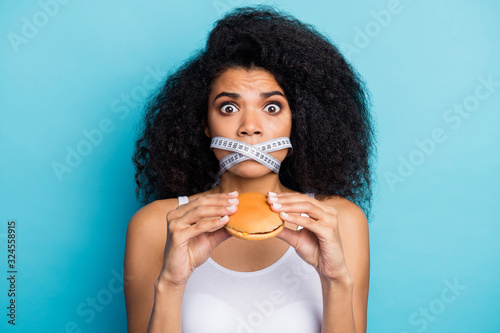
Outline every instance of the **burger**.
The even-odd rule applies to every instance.
[[[229,221],[224,227],[230,234],[238,238],[250,240],[262,240],[274,237],[280,233],[284,227],[284,223],[279,214],[272,211],[267,201],[267,197],[264,193],[250,192],[238,195],[239,203],[237,212],[229,217]]]

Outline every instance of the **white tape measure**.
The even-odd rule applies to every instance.
[[[278,174],[281,164],[282,163],[267,152],[271,152],[292,147],[290,139],[287,137],[282,137],[263,142],[258,144],[252,145],[239,141],[222,137],[213,137],[211,143],[210,148],[216,148],[234,152],[219,161],[220,168],[219,177],[227,170],[238,163],[250,159],[252,159],[262,164]]]

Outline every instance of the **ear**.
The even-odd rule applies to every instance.
[[[203,118],[202,121],[202,126],[204,130],[205,135],[209,138],[211,138],[210,132],[207,122],[205,118]]]

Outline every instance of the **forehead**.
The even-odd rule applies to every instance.
[[[260,91],[277,90],[283,92],[282,88],[280,87],[272,73],[264,69],[254,69],[230,68],[221,73],[219,77],[215,79],[212,85],[212,93],[223,91],[242,91],[250,89]]]

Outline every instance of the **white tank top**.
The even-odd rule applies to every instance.
[[[312,333],[321,331],[322,315],[322,293],[320,281],[318,274],[314,268],[302,260],[296,253],[294,248],[290,246],[284,255],[277,261],[271,265],[261,270],[250,272],[239,272],[230,270],[218,264],[210,258],[203,264],[194,270],[186,285],[182,308],[182,333],[275,333]],[[179,197],[179,205],[189,202],[187,197]]]

